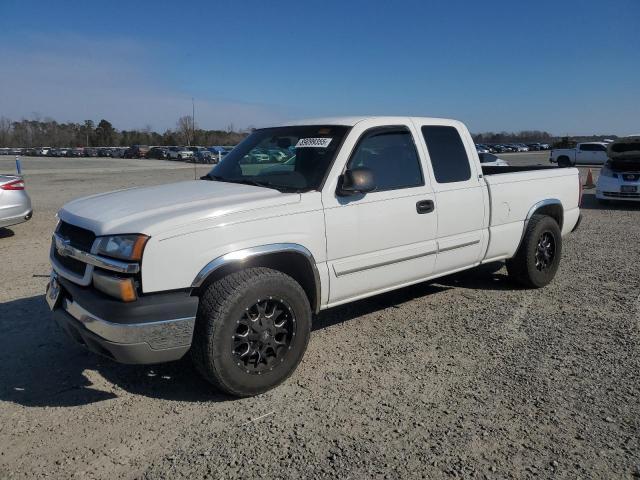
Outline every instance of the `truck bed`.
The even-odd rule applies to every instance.
[[[544,166],[514,166],[504,167],[482,166],[484,179],[488,189],[490,206],[489,226],[490,238],[486,259],[509,258],[514,255],[523,232],[524,222],[531,208],[542,200],[560,204],[566,221],[560,226],[563,234],[567,234],[576,223],[579,212],[578,204],[579,196],[579,176],[577,168],[563,168]]]

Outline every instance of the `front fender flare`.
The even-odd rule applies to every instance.
[[[284,253],[294,253],[299,254],[306,258],[313,273],[315,286],[315,305],[312,305],[312,309],[317,313],[320,309],[321,297],[321,282],[319,272],[314,258],[311,252],[305,247],[299,244],[291,243],[277,243],[258,246],[256,246],[230,252],[216,258],[203,267],[192,282],[191,287],[198,288],[203,285],[206,279],[219,269],[230,264],[242,264],[254,258],[271,254]]]

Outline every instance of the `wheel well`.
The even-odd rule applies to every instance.
[[[320,286],[315,282],[319,282],[309,261],[304,255],[294,252],[276,252],[267,254],[254,256],[241,261],[234,261],[223,265],[212,272],[204,281],[201,285],[192,291],[192,295],[198,296],[212,283],[228,275],[247,268],[254,267],[264,267],[279,271],[291,277],[299,283],[305,292],[313,311],[318,312],[320,303]]]
[[[545,215],[555,219],[559,226],[562,231],[563,224],[563,208],[561,204],[547,204],[549,205],[544,205],[536,209],[533,213],[533,215],[538,214]]]

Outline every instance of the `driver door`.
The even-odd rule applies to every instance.
[[[344,145],[329,178],[334,179],[323,188],[323,199],[327,237],[327,254],[330,283],[329,303],[333,305],[423,279],[433,272],[436,256],[436,216],[434,212],[434,194],[425,179],[425,167],[416,147],[414,125],[395,125],[367,128],[368,121],[355,126]],[[339,178],[346,168],[365,167],[372,170],[376,189],[370,193],[341,196],[339,192]]]

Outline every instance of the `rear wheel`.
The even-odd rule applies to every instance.
[[[558,166],[561,167],[569,167],[571,166],[571,162],[568,156],[562,156],[558,158]]]
[[[250,396],[262,393],[278,385],[290,376],[302,359],[309,340],[311,323],[311,308],[305,292],[295,280],[279,271],[265,268],[250,268],[227,276],[211,284],[201,295],[192,349],[192,357],[199,372],[220,391],[237,396]]]
[[[562,247],[561,231],[556,221],[549,216],[536,214],[529,221],[526,232],[518,251],[515,256],[506,262],[507,270],[510,276],[514,278],[518,283],[531,288],[540,288],[545,286],[553,280],[559,266]]]

